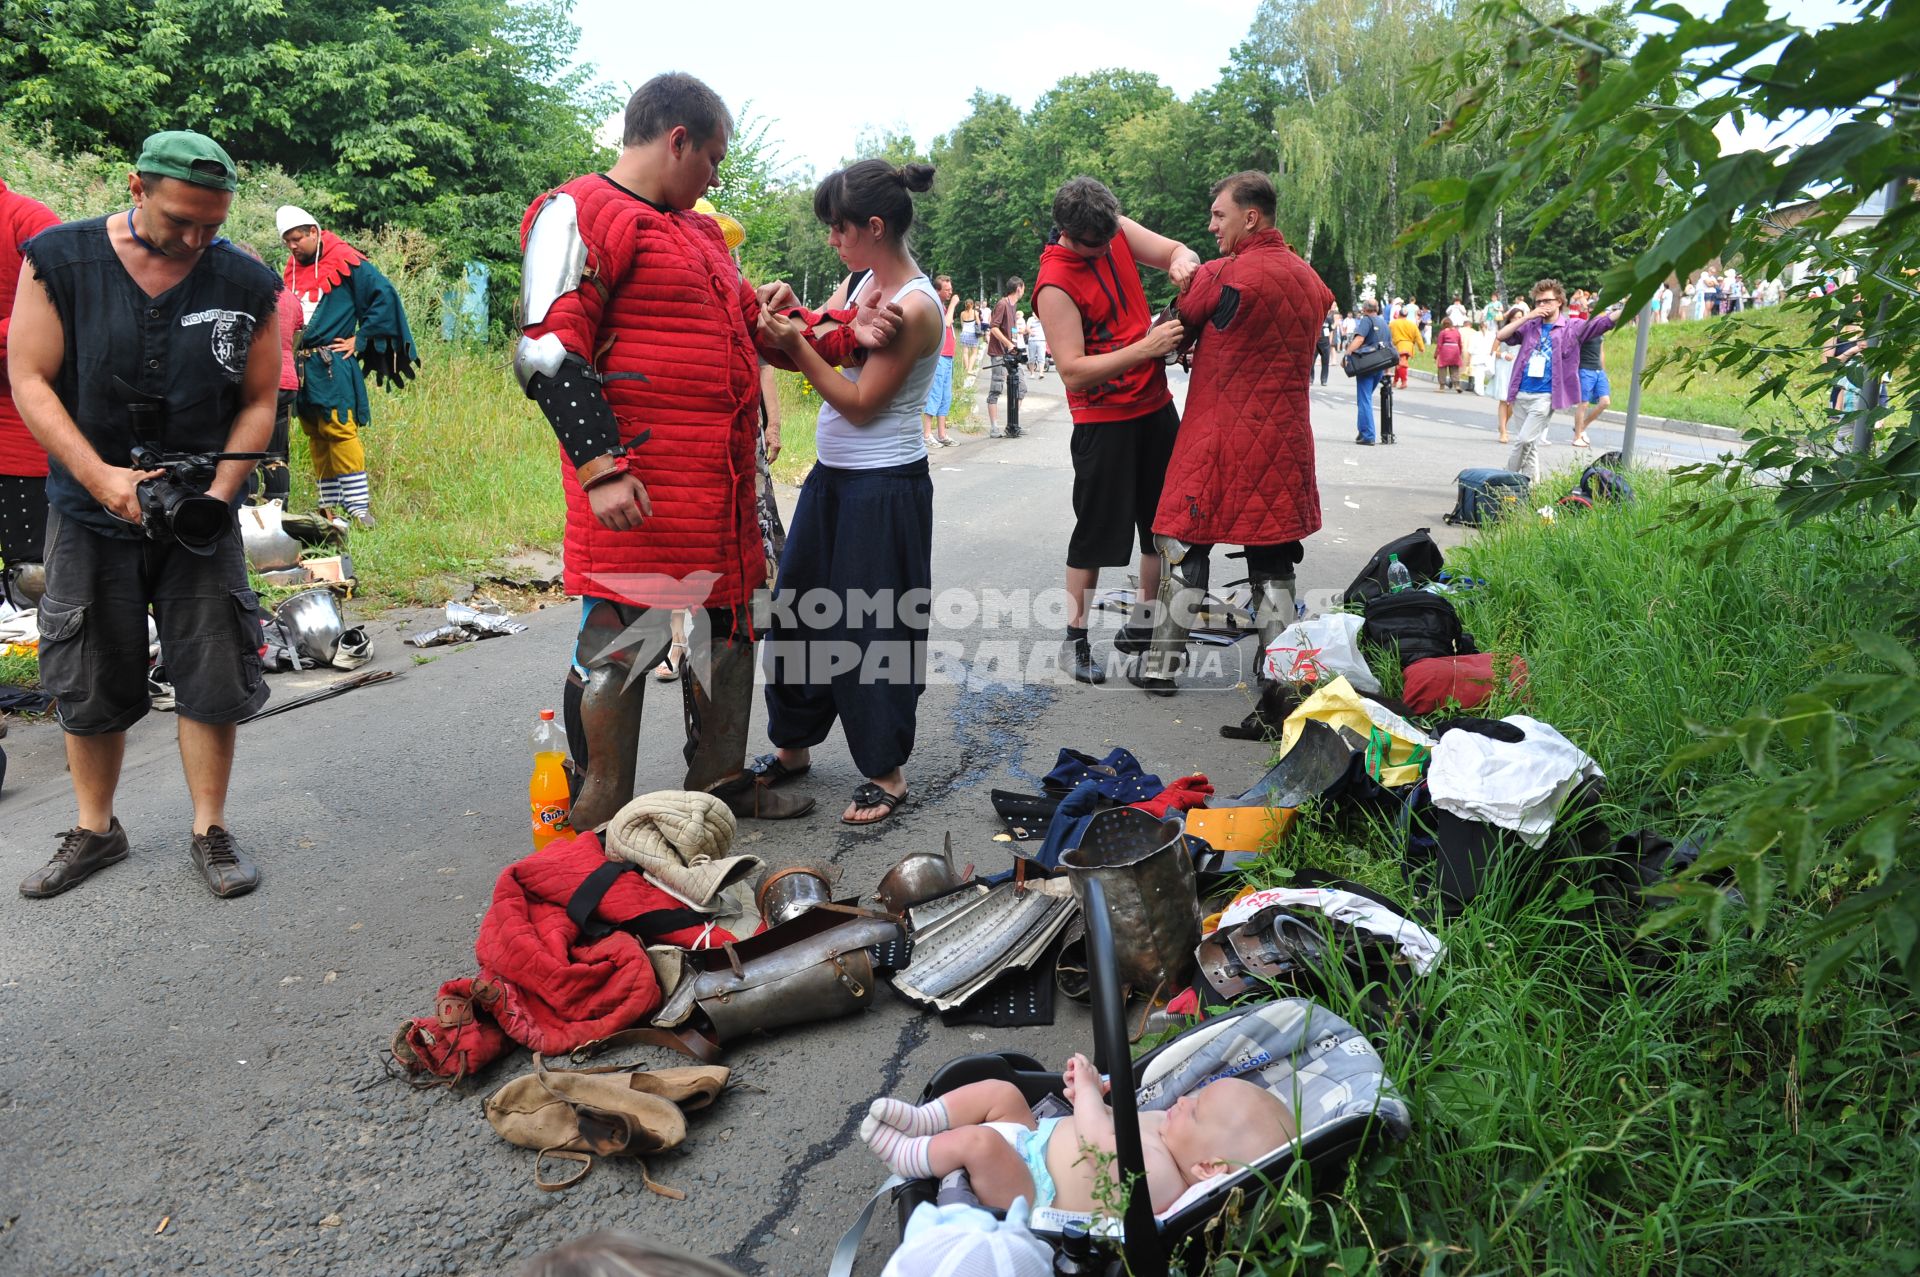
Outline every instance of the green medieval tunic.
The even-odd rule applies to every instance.
[[[317,301],[302,331],[296,360],[301,382],[295,409],[304,417],[330,418],[343,424],[367,425],[371,416],[365,378],[369,373],[390,389],[401,389],[417,372],[418,357],[402,302],[391,281],[359,252],[330,232],[321,232],[322,250],[311,267],[289,258],[285,280],[305,304]],[[355,358],[329,350],[328,346],[343,336],[355,338]]]

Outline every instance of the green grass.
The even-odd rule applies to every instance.
[[[32,652],[10,652],[0,653],[0,685],[16,687],[35,688],[39,687],[38,655]]]
[[[420,376],[397,395],[371,389],[373,425],[363,431],[377,528],[353,532],[350,547],[363,594],[372,605],[440,604],[455,586],[480,578],[499,560],[523,548],[558,549],[564,515],[556,446],[551,431],[497,356],[430,341],[423,345]],[[304,436],[296,424],[292,434],[293,506],[310,509],[317,499]]]
[[[1224,1272],[1585,1274],[1913,1272],[1920,1256],[1920,1008],[1868,954],[1803,1007],[1799,979],[1807,926],[1837,892],[1778,903],[1763,933],[1688,934],[1669,970],[1635,959],[1630,925],[1590,916],[1590,877],[1571,870],[1540,894],[1483,902],[1444,930],[1447,959],[1393,1005],[1392,1027],[1373,1035],[1415,1113],[1412,1139],[1361,1161],[1343,1184],[1294,1184],[1238,1218]],[[1647,826],[1678,840],[1689,831],[1689,797],[1738,765],[1728,754],[1667,775],[1666,761],[1689,737],[1686,718],[1722,723],[1779,700],[1828,667],[1833,642],[1873,617],[1874,602],[1846,584],[1891,564],[1912,538],[1886,526],[1835,521],[1764,533],[1732,567],[1699,567],[1697,535],[1679,526],[1664,478],[1636,473],[1640,502],[1549,525],[1520,520],[1481,535],[1451,559],[1488,586],[1458,599],[1464,622],[1485,648],[1525,655],[1533,677],[1528,695],[1482,712],[1526,711],[1557,726],[1598,760],[1608,775],[1608,823],[1617,833]],[[1378,823],[1318,816],[1253,871],[1255,881],[1272,882],[1303,866],[1331,870],[1403,900],[1398,833]],[[1351,1020],[1362,1013],[1357,990],[1330,999]]]
[[[1746,406],[1752,387],[1782,364],[1812,372],[1821,362],[1818,347],[1805,351],[1805,320],[1781,306],[1711,319],[1652,325],[1649,335],[1648,368],[1653,369],[1642,392],[1641,410],[1650,415],[1739,429],[1766,422],[1803,424],[1820,418],[1821,393],[1810,385],[1797,399]],[[1689,377],[1678,366],[1660,366],[1662,360],[1680,351],[1704,349],[1712,334],[1730,331],[1754,348],[1766,347],[1777,352],[1762,368],[1744,376],[1737,370],[1710,369]],[[1604,358],[1612,385],[1612,409],[1625,411],[1634,354],[1635,325],[1625,321],[1604,338]],[[1432,348],[1414,357],[1414,366],[1433,372]]]

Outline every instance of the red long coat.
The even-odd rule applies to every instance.
[[[565,453],[559,458],[568,509],[564,536],[565,590],[650,606],[742,605],[766,578],[755,496],[755,452],[759,429],[759,355],[755,347],[756,298],[727,252],[718,223],[699,212],[659,210],[595,173],[558,187],[575,199],[588,257],[586,280],[553,304],[541,323],[524,328],[534,338],[550,333],[603,374],[618,374],[603,386],[625,444],[647,429],[651,438],[631,453],[629,466],[649,492],[654,514],[637,531],[609,531],[594,518]],[[529,208],[522,229],[522,242],[547,194]]]
[[[1182,421],[1153,526],[1155,532],[1194,544],[1273,545],[1304,539],[1322,526],[1309,412],[1309,380],[1322,319],[1332,302],[1332,293],[1309,266],[1290,249],[1278,231],[1268,229],[1242,240],[1233,255],[1203,265],[1178,301],[1183,322],[1200,329]]]
[[[48,472],[47,455],[28,430],[14,406],[6,372],[6,357],[11,314],[22,261],[20,246],[35,235],[59,222],[59,218],[42,203],[13,191],[0,180],[0,476],[45,476]]]

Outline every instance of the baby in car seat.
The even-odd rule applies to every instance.
[[[893,1173],[913,1177],[939,1177],[964,1168],[974,1193],[983,1205],[1002,1210],[1022,1196],[1036,1209],[1093,1210],[1096,1157],[1116,1151],[1112,1114],[1104,1098],[1108,1089],[1089,1060],[1076,1053],[1062,1072],[1072,1116],[1038,1121],[1016,1085],[1002,1080],[968,1084],[919,1106],[893,1098],[875,1099],[861,1128],[862,1138]],[[1192,1185],[1250,1164],[1295,1138],[1296,1124],[1286,1103],[1255,1082],[1220,1078],[1179,1099],[1168,1110],[1138,1115],[1148,1188],[1155,1213],[1165,1211]]]

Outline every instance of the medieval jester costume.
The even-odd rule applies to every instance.
[[[371,418],[365,376],[370,373],[390,388],[399,390],[416,373],[418,358],[401,300],[391,282],[360,252],[330,232],[320,230],[311,214],[290,205],[279,208],[276,222],[291,251],[285,269],[286,286],[298,296],[308,316],[295,354],[301,383],[295,408],[309,440],[318,482],[320,505],[342,507],[364,524],[371,524],[369,487],[360,430]]]

